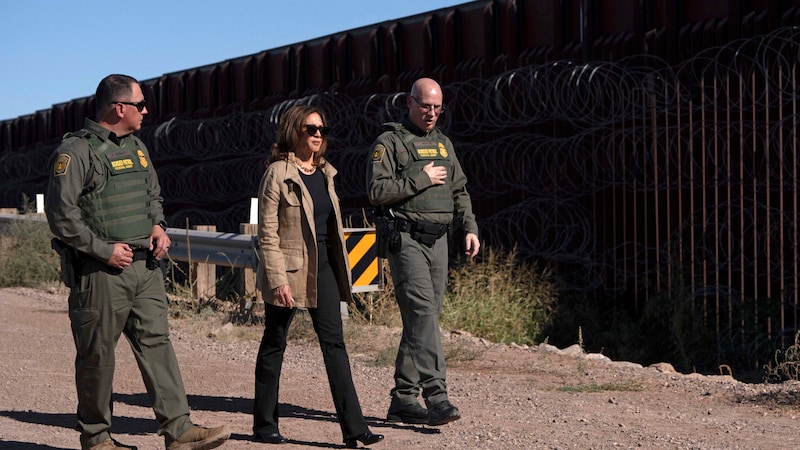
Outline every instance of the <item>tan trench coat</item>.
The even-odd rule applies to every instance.
[[[315,308],[317,303],[317,246],[312,199],[294,163],[295,155],[290,151],[287,160],[274,162],[267,167],[260,183],[258,202],[258,238],[260,256],[256,286],[261,290],[264,301],[277,306],[284,306],[275,301],[272,289],[286,284],[290,285],[295,307],[304,308]],[[352,302],[352,282],[349,262],[344,239],[342,220],[338,197],[335,192],[333,178],[339,172],[328,162],[321,168],[332,203],[335,220],[329,221],[328,230],[328,240],[331,246],[329,257],[337,269],[336,276],[341,301]]]

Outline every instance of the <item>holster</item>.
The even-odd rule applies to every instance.
[[[75,249],[58,238],[55,237],[51,239],[51,247],[57,252],[60,257],[61,263],[61,275],[62,281],[66,287],[73,288],[78,284],[78,280],[81,273],[81,268],[82,261],[79,254]]]
[[[381,216],[376,216],[376,240],[377,244],[376,249],[377,256],[380,258],[386,258],[391,253],[397,253],[400,249],[401,242],[399,232],[397,228],[397,219],[391,217]]]
[[[159,269],[162,273],[162,277],[166,278],[166,268],[164,259],[156,259],[153,252],[148,250],[147,254],[146,265],[147,270],[155,270]]]

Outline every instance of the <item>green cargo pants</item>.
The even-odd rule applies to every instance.
[[[115,348],[121,334],[125,333],[137,362],[159,425],[159,433],[177,438],[191,427],[188,404],[177,361],[168,333],[168,304],[161,270],[147,270],[145,260],[136,261],[117,275],[107,265],[92,258],[86,258],[78,285],[71,290],[69,297],[69,315],[76,349],[75,372],[78,402],[77,411],[82,448],[87,448],[108,439],[112,420],[112,394],[115,365]]]
[[[416,397],[420,395],[430,404],[439,402],[447,399],[446,368],[441,339],[439,324],[447,278],[448,264],[448,249],[446,236],[439,238],[431,248],[416,241],[406,232],[401,232],[401,250],[388,256],[396,297],[403,323],[403,330],[395,365],[395,386],[391,392],[394,403],[407,404],[417,401]]]

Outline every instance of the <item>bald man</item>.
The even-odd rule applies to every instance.
[[[446,382],[446,368],[439,327],[448,271],[448,234],[453,228],[463,229],[465,254],[472,259],[479,251],[478,229],[466,185],[467,179],[456,156],[452,142],[436,125],[444,109],[441,86],[434,79],[422,78],[414,82],[406,99],[407,115],[399,122],[385,123],[383,132],[374,142],[367,170],[368,198],[376,207],[379,236],[389,262],[397,301],[403,321],[403,332],[396,359],[394,380],[387,420],[414,424],[443,425],[460,418],[460,411],[449,401]],[[426,407],[420,405],[420,395]]]

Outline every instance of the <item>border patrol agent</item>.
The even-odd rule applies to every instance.
[[[147,148],[133,132],[139,130],[147,108],[140,85],[134,78],[124,75],[109,75],[100,82],[95,95],[97,115],[96,122],[87,118],[83,129],[66,135],[54,153],[46,199],[46,212],[49,225],[55,236],[53,246],[62,256],[62,279],[69,288],[69,315],[76,349],[75,372],[78,401],[77,415],[82,449],[101,450],[133,447],[122,445],[111,438],[113,380],[116,344],[122,332],[127,337],[141,372],[159,427],[158,433],[164,435],[167,448],[171,450],[210,449],[220,446],[231,435],[226,426],[211,429],[194,426],[189,418],[189,408],[176,357],[168,333],[168,304],[160,262],[170,245],[163,213],[159,182]]]
[[[403,332],[395,364],[395,386],[391,391],[391,402],[387,416],[387,420],[409,423],[425,423],[436,426],[460,419],[460,411],[449,401],[446,383],[446,367],[442,347],[439,325],[448,271],[448,243],[446,237],[451,226],[463,229],[466,255],[471,258],[479,251],[478,229],[466,185],[466,179],[449,138],[435,126],[443,108],[443,96],[439,83],[426,77],[414,82],[407,100],[408,114],[400,123],[384,123],[385,130],[374,143],[367,174],[369,200],[376,207],[379,256],[386,257],[390,266],[396,297],[403,321]],[[421,406],[418,397],[423,396],[427,409]]]

